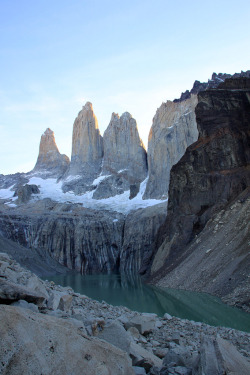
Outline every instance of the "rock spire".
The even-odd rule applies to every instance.
[[[41,137],[38,159],[34,168],[34,171],[42,171],[52,173],[56,175],[62,175],[66,170],[69,164],[69,158],[65,155],[60,153],[57,146],[55,141],[54,132],[48,127]]]
[[[72,153],[69,174],[73,175],[78,174],[85,176],[87,178],[91,175],[95,175],[100,173],[101,164],[103,155],[103,141],[98,126],[98,122],[93,110],[92,104],[89,102],[87,102],[80,112],[75,120],[73,127],[72,148]]]
[[[147,157],[145,148],[142,141],[139,136],[136,120],[132,117],[130,113],[124,112],[120,118],[118,114],[113,113],[108,127],[104,133],[103,139],[104,147],[103,173],[115,173],[123,170],[131,183],[136,182],[140,182],[146,178],[147,172]]]

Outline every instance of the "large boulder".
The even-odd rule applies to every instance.
[[[216,340],[214,341],[205,337],[202,342],[200,354],[194,367],[192,374],[195,375],[219,375],[223,374],[232,375],[248,375],[250,372],[250,362],[239,353],[235,346],[228,341],[223,339],[218,335]]]
[[[39,194],[40,192],[40,191],[37,185],[31,184],[26,184],[23,186],[18,187],[15,191],[14,196],[14,197],[17,196],[18,198],[16,202],[17,203],[27,203],[30,199],[33,193],[34,194]]]
[[[28,310],[16,307],[0,305],[0,335],[1,339],[0,350],[0,373],[4,375],[32,374],[61,375],[66,375],[70,374],[79,375],[85,374],[92,375],[135,375],[131,365],[131,361],[126,353],[104,341],[88,337],[72,322],[46,315],[31,312]]]
[[[20,300],[24,300],[41,306],[45,299],[45,296],[41,295],[38,294],[29,289],[19,285],[12,283],[0,278],[0,303],[9,304],[16,301]]]

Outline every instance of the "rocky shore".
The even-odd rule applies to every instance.
[[[0,350],[0,374],[32,374],[36,373],[47,374],[113,374],[149,374],[154,375],[177,374],[181,375],[194,374],[214,375],[219,374],[248,374],[250,370],[250,363],[247,358],[250,352],[250,334],[229,328],[217,327],[173,317],[166,313],[162,319],[155,314],[139,313],[122,306],[112,306],[104,302],[99,302],[74,292],[70,287],[64,288],[47,281],[43,281],[29,271],[23,268],[7,254],[0,253],[0,333],[1,337]]]

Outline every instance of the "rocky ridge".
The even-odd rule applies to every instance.
[[[239,373],[243,375],[248,374],[250,364],[247,358],[249,354],[249,334],[228,328],[215,328],[202,323],[197,323],[179,319],[166,314],[161,318],[154,314],[141,314],[120,306],[111,306],[104,302],[98,302],[74,292],[71,288],[64,288],[47,281],[43,281],[29,271],[25,270],[6,254],[0,253],[0,308],[1,324],[0,329],[2,340],[0,346],[0,370],[2,374],[34,373],[34,362],[36,367],[35,371],[42,371],[47,374],[63,374],[72,373],[79,374],[87,371],[88,374],[149,374],[154,375],[175,374],[218,375],[224,372],[230,374]],[[71,360],[67,361],[69,353]]]
[[[178,102],[183,101],[190,98],[192,94],[198,94],[199,92],[207,90],[216,88],[220,85],[226,80],[231,78],[234,79],[243,78],[245,77],[250,78],[250,70],[246,71],[241,71],[241,73],[236,73],[232,75],[231,74],[223,73],[213,73],[210,81],[209,79],[208,82],[203,82],[203,83],[197,80],[195,81],[191,90],[187,90],[183,93],[182,93],[180,98],[179,99],[175,99],[174,102]]]
[[[241,295],[241,304],[248,308],[247,296],[244,285],[247,281],[249,262],[247,257],[249,240],[249,230],[247,218],[249,214],[250,158],[249,150],[250,136],[250,79],[244,78],[244,89],[242,89],[242,78],[228,81],[216,90],[203,91],[198,94],[198,104],[195,109],[200,138],[188,148],[184,156],[172,169],[169,195],[168,216],[158,235],[157,251],[153,261],[152,270],[153,274],[157,272],[156,278],[161,285],[169,285],[176,287],[182,283],[184,288],[189,286],[193,289],[206,290],[215,294],[225,297],[231,293]],[[233,213],[236,207],[240,210],[236,212],[238,232],[229,233],[230,217],[227,222],[226,238],[219,237],[222,229],[217,215],[226,216]],[[187,264],[192,257],[192,270],[197,258],[201,261],[195,275],[189,272],[188,282],[185,278],[185,286],[181,276],[177,277],[178,271],[184,271],[183,275],[188,275]],[[212,240],[213,235],[210,231],[208,242],[201,236],[208,221],[215,234],[222,241],[219,245]],[[206,274],[199,273],[206,269]],[[198,285],[196,278],[200,275]],[[209,263],[208,258],[215,260]],[[207,243],[208,250],[203,247]],[[243,203],[237,206],[237,201]],[[219,254],[220,247],[223,255]],[[210,230],[207,226],[206,233]]]

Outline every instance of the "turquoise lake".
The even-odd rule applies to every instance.
[[[144,284],[138,276],[130,277],[121,274],[99,275],[92,275],[69,274],[53,276],[47,279],[56,283],[62,286],[68,286],[72,287],[74,291],[85,295],[99,301],[104,301],[113,305],[122,305],[139,312],[152,312],[162,316],[167,312],[171,315],[185,319],[206,323],[215,326],[220,326],[229,327],[248,332],[250,332],[250,314],[224,304],[217,298],[207,294],[166,288],[160,288]]]

